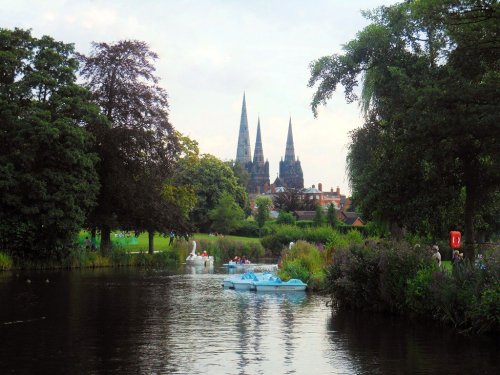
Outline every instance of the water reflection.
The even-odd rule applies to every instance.
[[[489,374],[498,364],[498,346],[462,341],[422,324],[408,325],[404,320],[380,319],[368,315],[338,314],[333,316],[323,297],[304,293],[261,293],[224,290],[221,285],[227,273],[221,275],[219,269],[185,268],[167,271],[148,271],[136,269],[110,269],[16,275],[0,278],[0,361],[2,373],[94,374],[98,373],[135,374],[305,374],[412,373],[448,373],[450,368],[458,371],[461,358],[468,362],[466,370],[478,369]],[[32,280],[31,284],[26,283],[27,276]]]
[[[474,338],[455,334],[448,328],[439,326],[434,322],[412,321],[380,314],[372,314],[364,312],[344,311],[332,315],[329,319],[327,325],[332,352],[337,353],[337,357],[347,358],[352,372],[358,374],[493,374],[498,372],[499,341],[492,337]],[[343,367],[348,363],[344,362]]]

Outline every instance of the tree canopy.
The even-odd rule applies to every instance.
[[[90,128],[97,140],[96,149],[100,159],[98,167],[101,185],[98,204],[89,219],[89,226],[101,229],[101,245],[103,250],[110,246],[110,229],[119,227],[142,231],[166,233],[178,224],[182,226],[183,217],[175,202],[168,202],[163,195],[164,182],[172,176],[174,166],[181,154],[181,145],[177,133],[169,122],[167,94],[158,84],[158,79],[155,75],[154,61],[157,56],[144,41],[124,40],[113,44],[101,43],[93,43],[93,48],[89,56],[79,55],[82,63],[81,75],[94,98],[109,121],[110,127]]]
[[[498,138],[500,131],[498,89],[500,83],[498,38],[499,6],[496,1],[452,1],[423,0],[405,2],[364,13],[373,22],[360,32],[355,39],[345,45],[343,54],[323,57],[311,64],[311,77],[309,85],[317,87],[311,106],[316,116],[318,106],[327,102],[338,85],[343,85],[347,102],[360,99],[365,116],[364,126],[352,132],[348,160],[348,171],[354,199],[358,202],[366,217],[386,222],[394,228],[405,228],[412,232],[442,236],[451,228],[464,228],[466,241],[470,243],[474,240],[473,220],[493,199],[499,185],[499,155]],[[355,90],[362,83],[361,97]],[[467,256],[474,256],[469,246]]]
[[[104,119],[99,116],[98,106],[93,105],[88,91],[76,84],[76,73],[78,66],[72,45],[56,41],[47,35],[36,39],[29,31],[18,29],[12,30],[0,29],[0,145],[0,244],[0,248],[20,257],[29,258],[61,257],[72,245],[76,234],[82,227],[88,210],[94,206],[100,183],[94,167],[98,157],[91,151],[92,139],[86,131],[85,127],[103,125]]]
[[[196,192],[196,203],[190,214],[190,219],[193,225],[203,231],[209,231],[212,223],[212,221],[209,216],[209,212],[215,208],[224,193],[230,194],[239,207],[244,208],[248,198],[245,191],[238,181],[231,168],[225,163],[213,156],[205,153],[198,158],[193,157],[181,160],[176,171],[174,179],[176,185],[189,186]]]

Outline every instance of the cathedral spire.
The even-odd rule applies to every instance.
[[[295,156],[293,139],[292,128],[291,118],[290,116],[289,124],[287,140],[286,146],[285,157],[285,161],[295,161]]]
[[[254,153],[253,163],[263,164],[264,162],[264,158],[262,142],[261,137],[260,122],[260,118],[259,116],[258,122],[256,140],[255,146]]]
[[[249,134],[248,125],[247,113],[246,108],[246,100],[244,92],[242,107],[238,140],[237,152],[236,159],[240,164],[245,165],[249,162],[251,162],[251,150]]]

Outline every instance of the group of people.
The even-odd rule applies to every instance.
[[[460,253],[457,249],[453,250],[452,259],[451,258],[452,265],[455,265],[460,263],[463,261],[464,257],[463,253]],[[435,258],[439,268],[440,266],[441,268],[441,254],[440,254],[438,245],[434,245],[432,246],[432,250],[433,252],[432,257]]]
[[[235,256],[232,260],[234,263],[241,264],[246,264],[251,262],[245,258],[247,257],[243,256],[240,258],[239,256]]]

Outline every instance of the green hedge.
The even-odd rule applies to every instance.
[[[418,246],[412,246],[406,242],[369,242],[365,245],[353,245],[347,248],[337,250],[334,255],[333,263],[328,270],[326,287],[332,297],[332,301],[339,307],[354,308],[366,310],[385,311],[396,313],[408,313],[429,317],[449,323],[461,331],[484,332],[498,332],[500,327],[500,287],[498,281],[500,277],[500,250],[495,251],[488,255],[481,264],[472,264],[466,261],[453,267],[452,272],[443,269],[439,269],[426,249]]]

